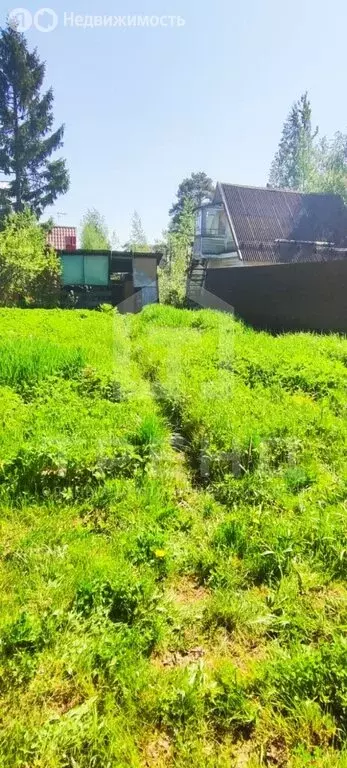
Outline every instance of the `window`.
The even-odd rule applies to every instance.
[[[65,285],[78,285],[83,284],[84,280],[84,274],[83,255],[72,255],[61,255],[62,265],[62,280]]]
[[[108,285],[109,275],[109,257],[106,255],[84,255],[84,283],[87,285]]]
[[[64,254],[61,256],[62,264],[62,279],[64,285],[92,285],[107,286],[109,281],[109,259],[108,255],[86,254]]]
[[[202,224],[202,213],[201,209],[199,209],[196,214],[195,223],[195,232],[196,236],[201,236]]]
[[[204,234],[209,237],[225,237],[227,233],[227,223],[225,213],[222,208],[218,208],[208,207],[205,212],[205,230]]]

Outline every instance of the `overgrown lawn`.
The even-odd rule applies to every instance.
[[[0,310],[0,577],[1,581],[0,646],[0,766],[4,768],[79,768],[276,766],[347,767],[347,593],[346,424],[347,340],[335,335],[291,334],[276,337],[252,331],[226,314],[151,306],[137,316],[56,310]]]

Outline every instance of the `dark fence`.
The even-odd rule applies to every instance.
[[[236,314],[248,323],[257,328],[275,331],[288,330],[306,330],[347,332],[347,259],[343,260],[317,263],[280,264],[268,266],[253,266],[215,269],[208,269],[206,274],[205,289],[233,307]]]

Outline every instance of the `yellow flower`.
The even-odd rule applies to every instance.
[[[156,549],[155,551],[154,549],[154,554],[157,558],[161,559],[166,557],[166,551],[163,549]]]

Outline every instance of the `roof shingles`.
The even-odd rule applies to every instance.
[[[76,227],[54,226],[48,234],[47,237],[47,243],[57,250],[69,250],[73,251],[76,250],[76,242],[77,234]]]
[[[278,244],[279,240],[328,242],[340,247],[347,246],[347,210],[340,196],[331,194],[306,194],[284,190],[250,187],[226,184],[221,184],[222,190],[243,259],[247,262],[277,262],[299,260],[319,260],[331,256],[331,249],[321,248],[301,249],[301,259],[293,257],[298,249],[287,249],[285,258],[284,252]]]

